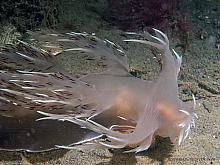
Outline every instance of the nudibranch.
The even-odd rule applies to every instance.
[[[54,47],[46,45],[44,50],[40,50],[22,41],[15,45],[6,45],[0,47],[0,149],[5,150],[25,150],[31,152],[36,152],[45,151],[57,148],[76,149],[111,148],[119,148],[134,147],[124,152],[140,152],[148,149],[152,144],[155,136],[170,137],[171,140],[180,144],[187,138],[192,128],[195,124],[195,98],[193,97],[194,103],[190,106],[182,101],[178,97],[178,85],[177,81],[181,63],[181,57],[173,50],[169,49],[169,41],[166,35],[157,29],[153,29],[154,35],[147,32],[142,34],[130,33],[128,35],[140,36],[144,39],[133,39],[125,40],[125,42],[135,42],[147,45],[156,49],[161,53],[162,67],[157,79],[151,81],[143,80],[133,76],[129,72],[129,66],[127,62],[127,57],[123,49],[118,45],[108,40],[102,40],[93,35],[85,33],[48,34],[32,33],[34,37],[41,41],[52,44],[60,50],[56,55],[68,53],[83,52],[84,56],[88,56],[88,60],[95,60],[108,69],[100,73],[92,73],[79,77],[69,73],[57,64],[56,58],[52,52],[46,51],[46,47]]]

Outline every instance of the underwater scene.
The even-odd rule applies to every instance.
[[[13,164],[21,164],[28,165],[32,164],[93,165],[140,165],[144,164],[163,165],[220,164],[220,0],[85,0],[7,0],[1,2],[0,9],[0,164],[4,165]]]

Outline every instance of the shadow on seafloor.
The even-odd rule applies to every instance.
[[[156,137],[156,142],[154,146],[150,148],[146,151],[138,153],[139,154],[131,153],[123,153],[124,149],[116,150],[109,150],[112,154],[109,161],[106,162],[106,160],[97,164],[98,165],[113,165],[117,164],[124,165],[131,164],[129,165],[134,165],[138,162],[136,156],[145,156],[151,159],[151,164],[155,161],[160,162],[160,165],[161,165],[165,164],[165,160],[171,156],[173,148],[173,145],[169,138],[166,138]],[[22,151],[18,152],[8,151],[0,151],[0,161],[6,161],[4,162],[11,161],[22,161],[21,153],[22,154],[23,154],[27,160],[29,162],[34,164],[47,162],[51,160],[62,158],[68,151],[69,150],[60,149],[56,150],[55,150],[37,153],[29,153]],[[103,156],[99,156],[101,157],[105,158]]]

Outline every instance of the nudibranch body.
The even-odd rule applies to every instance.
[[[177,139],[179,145],[186,139],[195,123],[195,99],[192,107],[181,101],[178,97],[178,88],[177,79],[181,64],[181,58],[174,50],[170,50],[168,37],[159,30],[154,29],[155,35],[152,35],[146,32],[142,35],[133,33],[128,34],[133,35],[144,36],[143,40],[132,39],[125,42],[136,42],[148,45],[156,49],[161,52],[162,64],[161,72],[156,80],[150,81],[143,80],[135,77],[130,74],[126,55],[122,48],[108,40],[100,40],[96,36],[85,33],[50,34],[45,35],[32,33],[39,40],[43,40],[52,43],[61,50],[58,54],[67,52],[74,53],[74,51],[83,52],[89,57],[88,60],[95,60],[99,62],[108,69],[101,73],[96,73],[85,75],[79,78],[66,72],[66,71],[57,65],[54,55],[45,51],[41,51],[21,41],[17,46],[8,45],[0,48],[0,73],[1,77],[0,84],[0,148],[7,150],[26,150],[32,152],[43,151],[56,148],[77,149],[106,148],[114,148],[135,147],[124,152],[138,152],[146,150],[150,147],[155,136],[169,137],[173,142]]]

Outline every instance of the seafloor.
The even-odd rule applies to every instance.
[[[173,164],[177,165],[194,164],[220,164],[220,88],[220,50],[216,46],[216,42],[211,41],[211,37],[215,37],[216,31],[220,32],[219,27],[212,27],[212,24],[201,23],[202,21],[198,20],[204,27],[202,34],[205,37],[197,36],[192,34],[190,38],[190,42],[185,53],[183,55],[183,63],[179,78],[180,90],[180,98],[186,101],[192,101],[191,93],[195,94],[197,103],[196,112],[199,118],[196,121],[196,128],[192,131],[191,139],[187,139],[182,146],[172,145],[169,139],[165,139],[159,138],[156,146],[145,152],[137,154],[125,154],[119,151],[99,150],[88,151],[64,150],[60,150],[49,152],[32,154],[28,153],[23,154],[15,152],[8,152],[0,151],[0,164],[47,164],[78,165],[108,165],[113,164],[117,165],[152,164]],[[94,10],[88,11],[72,1],[62,10],[69,10],[68,6],[74,5],[75,9],[68,12],[63,18],[63,22],[72,21],[72,31],[86,31],[90,33],[94,32],[99,38],[106,38],[116,43],[122,44],[126,50],[128,55],[131,68],[141,71],[141,77],[145,79],[152,79],[156,77],[159,69],[159,65],[155,68],[156,61],[150,52],[144,50],[148,48],[135,44],[126,44],[121,41],[126,38],[121,35],[123,32],[103,21]],[[60,61],[70,73],[79,70],[90,70],[97,68],[93,65],[81,65],[81,62],[71,56],[60,57]],[[174,35],[169,35],[173,47],[180,41]],[[211,18],[210,13],[203,11],[203,15]],[[59,28],[63,30],[63,26]]]

